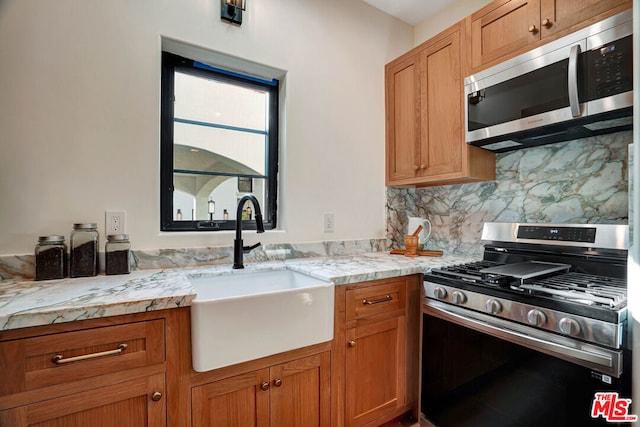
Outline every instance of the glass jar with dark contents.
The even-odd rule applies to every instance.
[[[70,260],[69,273],[70,277],[83,277],[96,276],[98,273],[98,237],[97,224],[93,223],[75,223],[70,238]]]
[[[66,255],[66,246],[64,242],[64,236],[58,235],[40,236],[35,249],[35,280],[42,280],[61,279],[65,277]]]
[[[105,247],[105,272],[107,275],[128,274],[130,273],[130,244],[128,234],[119,234],[117,235],[108,235]]]

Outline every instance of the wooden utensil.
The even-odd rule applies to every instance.
[[[420,224],[416,229],[411,236],[418,236],[418,235],[421,231],[423,228],[422,224],[421,226]]]

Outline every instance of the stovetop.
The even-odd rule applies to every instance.
[[[524,279],[507,275],[498,275],[486,272],[486,271],[513,265],[484,260],[431,270],[431,275],[477,285],[481,293],[483,288],[490,288],[499,289],[509,294],[538,296],[590,306],[595,306],[605,309],[616,310],[626,305],[626,280],[610,277],[574,272],[568,272],[569,265],[566,270],[562,269],[546,274],[541,274],[530,279]]]
[[[628,227],[624,225],[569,225],[505,223],[485,223],[482,238],[486,245],[482,260],[435,269],[425,275],[425,304],[441,304],[456,306],[456,311],[468,310],[469,316],[476,312],[608,347],[619,348],[622,342],[627,316],[626,262],[628,247]]]

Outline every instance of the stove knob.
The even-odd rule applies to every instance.
[[[547,321],[546,315],[541,311],[537,309],[532,309],[527,313],[527,317],[528,321],[531,325],[537,326],[539,327],[544,325]]]
[[[439,299],[445,299],[447,296],[447,290],[444,288],[440,287],[436,287],[434,290],[434,296]]]
[[[455,304],[464,304],[467,300],[467,299],[466,295],[462,292],[458,291],[454,291],[452,295],[452,299]]]
[[[567,335],[574,336],[578,335],[580,331],[580,326],[576,320],[569,318],[562,318],[559,323],[559,327],[561,332]]]
[[[485,306],[487,311],[491,314],[497,314],[501,312],[502,310],[502,306],[500,302],[496,300],[492,299],[490,299],[486,301]]]

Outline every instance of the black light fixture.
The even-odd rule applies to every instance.
[[[246,8],[246,0],[221,0],[221,19],[240,25],[242,24],[242,13]]]

